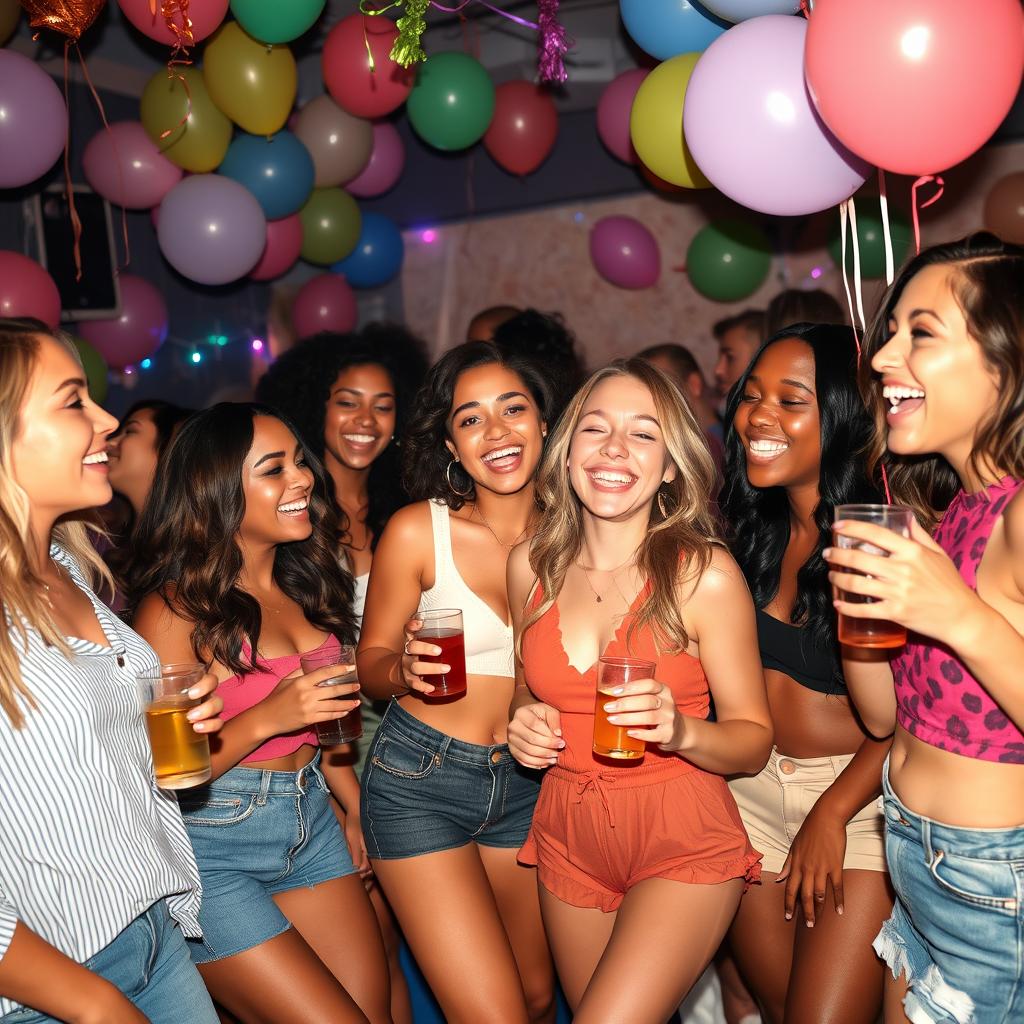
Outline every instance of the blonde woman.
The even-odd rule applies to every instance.
[[[759,855],[752,850],[723,775],[761,770],[771,749],[772,731],[759,658],[752,602],[738,567],[716,540],[708,505],[714,470],[699,428],[678,390],[648,362],[634,358],[596,372],[573,399],[558,424],[540,470],[537,489],[544,508],[532,541],[515,548],[508,565],[508,587],[520,658],[508,736],[511,753],[524,766],[547,769],[522,862],[537,865],[543,916],[560,979],[578,1024],[623,1019],[635,1024],[663,1024],[710,961],[736,911],[744,885],[759,876]],[[598,760],[592,752],[598,658],[632,656],[655,664],[654,677],[627,682],[604,707],[613,723],[647,745],[641,762]],[[710,694],[715,698],[717,722],[706,721]]]
[[[0,320],[0,607],[8,628],[0,634],[0,913],[0,1022],[34,1024],[56,1020],[84,1024],[217,1024],[216,1013],[188,953],[184,936],[198,936],[199,876],[175,798],[156,787],[135,681],[137,674],[158,664],[153,651],[99,601],[89,585],[105,572],[81,524],[67,521],[72,514],[104,505],[112,498],[106,470],[106,441],[118,422],[90,400],[81,366],[69,341],[37,321]],[[220,698],[212,697],[192,712],[196,732],[219,730]],[[217,684],[209,675],[193,688],[193,697],[209,696]]]

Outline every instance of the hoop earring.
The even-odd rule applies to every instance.
[[[669,514],[666,508],[664,495],[660,488],[657,493],[657,504],[663,519],[668,519]]]
[[[473,490],[472,481],[466,491],[459,491],[452,482],[451,474],[451,470],[457,461],[453,458],[449,463],[445,470],[446,481],[450,489],[456,496],[463,497],[467,497]]]

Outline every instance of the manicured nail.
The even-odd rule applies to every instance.
[[[442,665],[441,668],[443,673],[450,673],[452,668],[448,665]]]
[[[432,650],[431,652],[433,656],[439,656],[442,652],[442,647],[432,645]]]
[[[844,912],[844,908],[840,904],[836,909],[838,916],[842,916]]]
[[[561,740],[557,745],[558,749],[564,749],[566,745],[565,741]]]
[[[189,711],[186,716],[189,721],[194,722],[200,717],[199,708],[196,708]]]
[[[614,712],[617,708],[617,703],[613,701],[613,702],[604,703],[603,708],[606,712]]]
[[[833,553],[833,549],[830,547],[826,547],[822,552],[822,557],[827,560]]]
[[[787,921],[792,919],[793,915],[790,911],[785,913],[785,918]]]
[[[561,735],[562,737],[562,729],[558,728],[554,730],[555,735],[560,737]]]
[[[621,695],[624,691],[623,685],[618,687],[614,688],[610,691],[614,695]]]
[[[813,928],[814,926],[814,922],[810,920],[806,920],[806,927],[809,928]]]

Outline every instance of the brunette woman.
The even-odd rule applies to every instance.
[[[262,405],[220,404],[193,417],[181,431],[162,465],[139,529],[139,544],[152,563],[136,580],[137,626],[167,661],[204,660],[219,679],[227,721],[219,744],[212,754],[214,781],[181,801],[203,880],[203,941],[191,944],[192,955],[215,999],[244,1024],[299,1024],[313,1020],[390,1022],[387,967],[375,917],[331,806],[332,798],[348,809],[357,785],[352,769],[320,755],[314,725],[340,718],[357,706],[353,684],[330,684],[339,666],[301,673],[299,652],[337,649],[352,640],[351,577],[339,567],[334,544],[338,528],[322,469],[283,420]]]

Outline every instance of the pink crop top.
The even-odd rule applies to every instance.
[[[258,671],[234,676],[220,683],[216,692],[223,698],[224,708],[221,717],[226,721],[263,701],[276,687],[281,679],[297,670],[301,670],[299,653],[266,660],[260,659],[256,662]],[[315,729],[311,727],[274,736],[245,757],[242,763],[250,761],[264,761],[286,756],[295,752],[303,745],[319,746]],[[331,634],[318,649],[332,648],[339,649],[340,645],[336,637]],[[243,644],[243,658],[248,660],[250,651],[248,644]]]
[[[912,633],[904,650],[891,661],[897,700],[898,724],[924,743],[968,757],[1002,763],[1024,763],[1024,736],[946,644]],[[962,490],[948,507],[933,538],[952,559],[965,583],[975,590],[977,571],[996,521],[1024,482],[1008,477],[980,492],[969,495]]]

